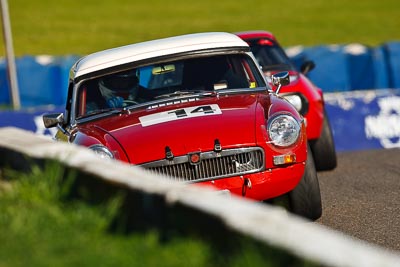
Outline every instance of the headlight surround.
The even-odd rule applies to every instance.
[[[307,99],[302,94],[298,93],[294,93],[294,94],[289,93],[287,94],[282,94],[280,95],[293,105],[300,114],[304,116],[307,114],[309,106],[308,103]]]
[[[302,100],[300,96],[298,95],[284,95],[283,97],[295,107],[298,112],[300,112],[302,108]]]
[[[97,154],[100,158],[109,159],[114,159],[114,154],[105,146],[100,144],[96,144],[89,147],[89,149],[90,149]]]
[[[281,147],[287,147],[293,145],[298,139],[300,135],[300,130],[301,128],[299,122],[292,116],[288,114],[280,114],[269,119],[267,127],[268,129],[268,134],[271,141],[274,145]]]

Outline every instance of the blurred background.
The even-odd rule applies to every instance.
[[[139,1],[125,0],[105,1],[85,0],[81,1],[61,0],[57,1],[45,0],[28,1],[24,0],[11,0],[9,7],[16,56],[31,55],[46,55],[63,56],[71,54],[83,55],[100,50],[142,41],[188,33],[208,31],[224,31],[233,32],[254,29],[264,29],[274,32],[284,46],[302,45],[307,46],[356,43],[374,46],[387,42],[400,39],[400,13],[399,2],[395,0],[374,1],[370,0],[349,2],[344,0],[339,0],[328,2],[323,0],[297,1],[290,0],[272,1],[268,0],[230,1],[224,0],[216,1],[206,0],[193,2],[180,0],[168,1],[153,0],[149,1]]]

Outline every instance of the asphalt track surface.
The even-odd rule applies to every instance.
[[[354,237],[393,251],[400,254],[400,149],[383,149],[375,150],[338,153],[338,166],[334,171],[318,172],[323,208],[323,216],[316,222]]]

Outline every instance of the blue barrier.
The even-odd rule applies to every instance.
[[[361,44],[335,45],[309,47],[303,48],[298,46],[286,48],[286,51],[293,62],[298,68],[307,60],[313,60],[316,64],[316,68],[306,75],[325,92],[339,92],[357,90],[381,89],[390,88],[400,88],[400,42],[389,42],[380,46],[372,48]]]
[[[384,46],[382,46],[375,48],[372,52],[373,62],[374,78],[374,86],[371,88],[390,88],[391,84],[389,80],[389,73],[390,69],[389,64],[387,58],[388,58],[387,53],[384,48]]]
[[[343,51],[343,47],[337,46],[331,45],[333,46],[322,46],[311,48],[306,49],[305,52],[306,58],[315,62],[317,67],[306,75],[312,80],[312,81],[326,92],[341,91],[345,91],[350,90],[351,86],[347,64],[347,59],[346,55]]]
[[[337,151],[343,151],[390,148],[400,147],[400,89],[382,89],[380,90],[373,90],[346,92],[325,94],[326,109],[329,117],[333,133],[335,144]]]
[[[349,89],[352,90],[367,89],[378,88],[375,85],[374,76],[373,53],[371,48],[358,44],[354,44],[350,45],[344,46],[344,51],[347,61],[347,66],[348,77],[350,82]]]
[[[32,109],[16,111],[0,111],[0,127],[15,127],[19,128],[36,133],[36,134],[45,136],[52,137],[56,134],[57,130],[56,128],[46,129],[44,126],[42,116],[47,113],[56,113],[64,111],[64,106],[54,107],[56,106],[47,106],[49,107],[44,107]]]
[[[35,57],[31,56],[25,56],[16,59],[17,78],[19,89],[21,104],[22,107],[33,107],[47,105],[64,105],[66,101],[68,83],[69,71],[73,64],[80,57],[76,56],[53,57],[55,56],[39,56]],[[4,60],[0,62],[0,104],[11,104],[9,89],[9,84],[7,78],[6,62]]]
[[[383,48],[386,52],[386,56],[387,56],[386,60],[388,61],[388,69],[389,75],[390,87],[395,88],[400,88],[400,43],[396,43],[392,42],[393,43],[387,43],[383,45]]]

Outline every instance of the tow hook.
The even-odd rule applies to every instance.
[[[250,179],[248,178],[244,178],[244,181],[242,187],[242,196],[245,196],[246,194],[247,188],[251,189],[252,188],[252,184]]]

